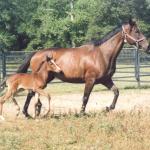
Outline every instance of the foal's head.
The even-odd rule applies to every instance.
[[[55,72],[60,73],[61,71],[60,67],[54,62],[56,61],[54,61],[52,56],[46,56],[47,68],[48,71],[52,71]]]
[[[139,29],[136,23],[136,22],[131,19],[130,19],[128,24],[124,24],[122,27],[122,33],[125,41],[130,44],[133,45],[138,46],[136,47],[142,48],[145,52],[150,53],[150,46],[146,38],[143,34]]]

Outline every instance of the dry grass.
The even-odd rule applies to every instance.
[[[60,150],[68,150],[72,149],[79,150],[115,150],[148,150],[150,146],[150,111],[134,110],[135,111],[125,112],[125,111],[105,113],[106,112],[92,113],[81,117],[76,114],[72,114],[63,116],[63,115],[52,117],[54,118],[41,119],[37,121],[33,120],[25,120],[23,119],[11,120],[0,124],[0,150],[29,150],[33,149],[40,150],[49,150],[53,149]]]
[[[117,105],[116,109],[112,112],[106,113],[107,112],[98,110],[105,108],[106,104],[108,106],[112,101],[113,97],[113,93],[109,91],[99,89],[99,87],[96,87],[91,95],[87,108],[88,115],[84,116],[80,116],[77,114],[58,115],[59,113],[64,111],[69,112],[69,110],[78,112],[81,106],[82,91],[83,87],[82,85],[75,86],[77,85],[68,86],[68,84],[64,84],[60,88],[54,85],[50,86],[45,90],[49,91],[52,96],[52,109],[57,115],[45,119],[33,120],[27,120],[22,117],[15,119],[14,117],[15,113],[15,109],[13,103],[7,103],[4,106],[4,115],[8,121],[0,122],[0,150],[128,150],[149,150],[150,146],[150,110],[148,107],[150,104],[149,93],[150,95],[149,89],[140,89],[120,90],[120,94]],[[17,100],[22,107],[25,98],[24,93],[19,96],[18,95]],[[32,106],[29,111],[32,113]]]

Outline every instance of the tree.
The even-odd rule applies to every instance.
[[[85,0],[22,0],[1,0],[0,3],[0,43],[3,49],[12,50],[33,50],[41,48],[52,47],[66,47],[79,46],[88,41],[95,39],[99,39],[118,25],[120,25],[131,16],[137,19],[140,26],[146,35],[150,37],[150,0]]]

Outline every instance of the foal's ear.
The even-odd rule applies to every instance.
[[[132,27],[136,25],[136,20],[131,18],[129,19],[129,23]]]
[[[53,59],[52,56],[46,56],[46,61],[49,61]]]

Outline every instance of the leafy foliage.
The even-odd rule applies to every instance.
[[[94,39],[99,39],[116,26],[127,20],[129,17],[133,17],[137,19],[146,36],[150,37],[150,20],[149,16],[150,8],[150,1],[148,0],[89,0],[31,0],[4,0],[6,1],[0,0],[0,11],[1,9],[0,18],[0,47],[7,50],[32,50],[41,48],[46,47],[66,47],[77,46],[81,45],[87,41]]]

